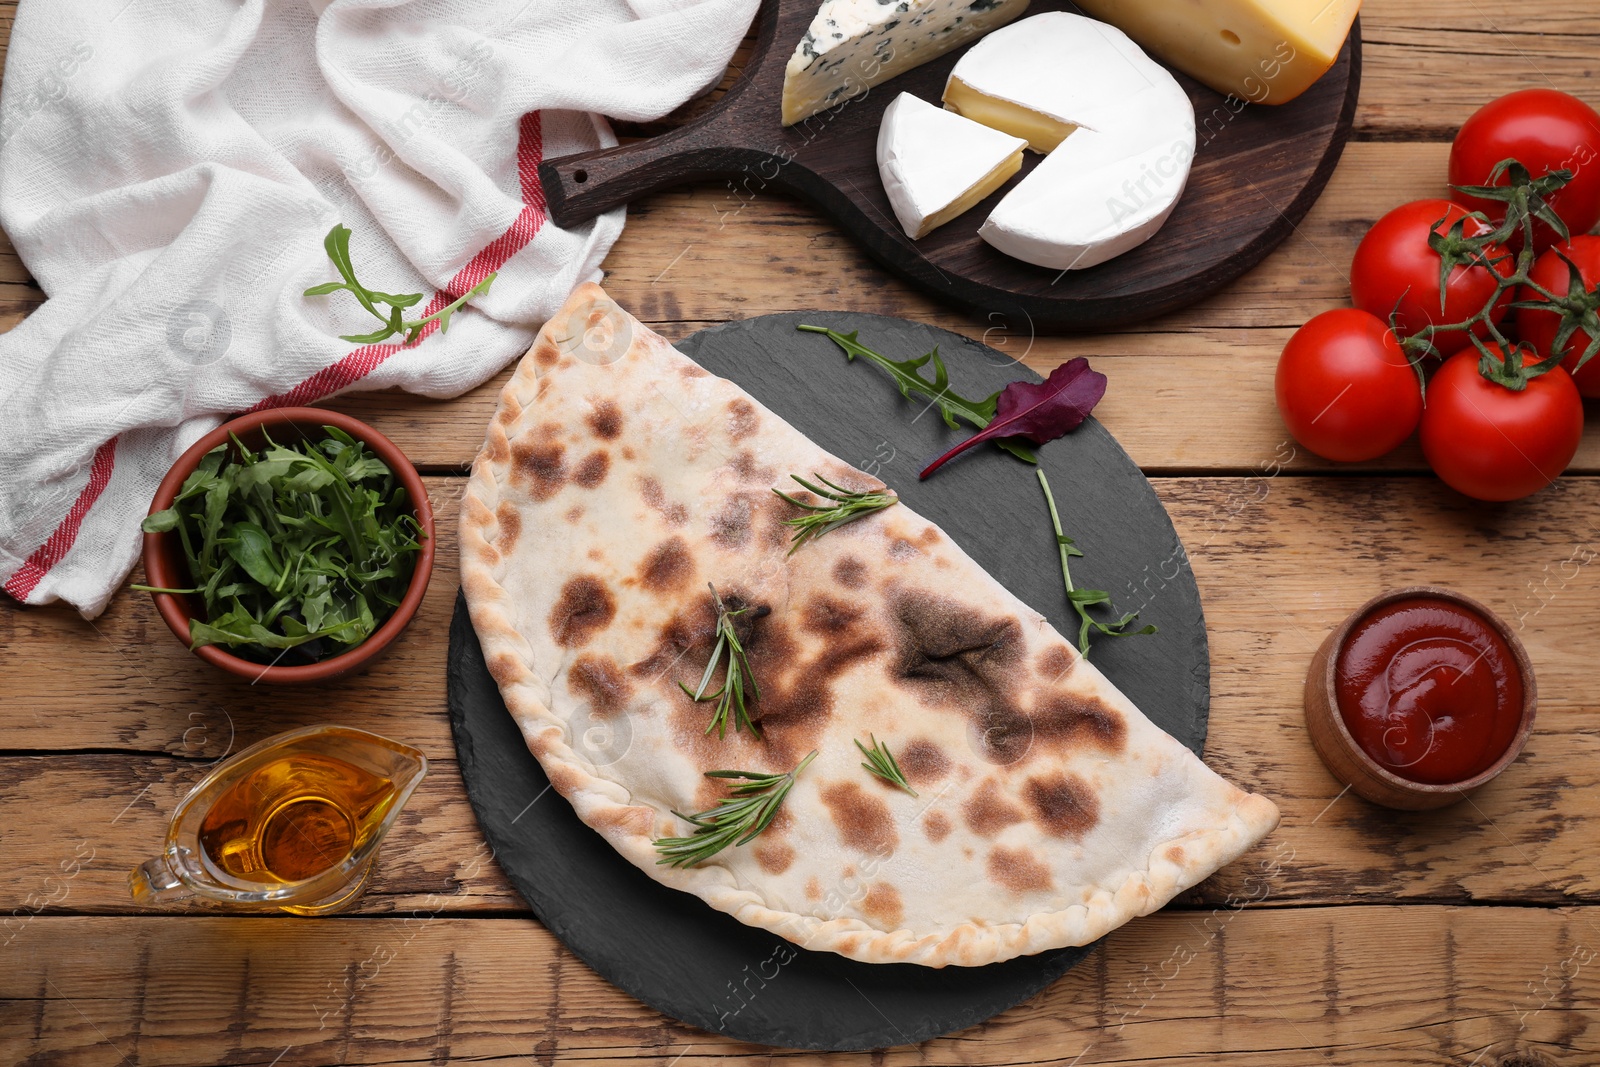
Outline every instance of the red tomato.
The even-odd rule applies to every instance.
[[[1281,355],[1275,378],[1276,403],[1292,435],[1306,448],[1327,459],[1344,462],[1369,461],[1392,450],[1412,434],[1424,412],[1419,381],[1393,333],[1381,319],[1357,309],[1335,309],[1312,318],[1292,336]]]
[[[1524,165],[1535,179],[1558,167],[1575,171],[1573,179],[1552,197],[1550,203],[1574,235],[1586,233],[1600,221],[1600,113],[1579,99],[1553,89],[1539,88],[1514,91],[1485,105],[1467,119],[1454,140],[1449,162],[1449,182],[1455,185],[1485,185],[1494,166],[1511,157]],[[1453,198],[1473,210],[1480,210],[1499,223],[1504,217],[1504,204],[1455,192]],[[1541,252],[1558,239],[1558,235],[1543,223],[1535,223],[1535,249]],[[1520,248],[1520,238],[1510,243]],[[1504,175],[1496,184],[1507,184]]]
[[[1450,201],[1440,199],[1411,202],[1391,210],[1370,229],[1357,248],[1352,266],[1351,289],[1354,305],[1388,323],[1393,312],[1398,330],[1407,337],[1428,326],[1460,323],[1480,311],[1492,298],[1497,284],[1489,270],[1481,266],[1457,266],[1450,275],[1442,314],[1440,307],[1440,256],[1428,246],[1428,235],[1435,222],[1441,235],[1468,212]],[[1465,330],[1435,334],[1432,342],[1445,357],[1471,344]],[[1486,250],[1500,274],[1508,276],[1515,270],[1511,258],[1496,245]],[[1509,289],[1497,303],[1494,318],[1498,323],[1513,297]],[[1463,233],[1473,237],[1490,229],[1477,221],[1469,221]],[[1485,337],[1488,328],[1480,326],[1475,332]]]
[[[1555,246],[1540,256],[1529,273],[1532,281],[1558,296],[1568,296],[1572,271],[1557,253],[1565,254],[1579,270],[1583,287],[1591,292],[1600,282],[1600,236],[1577,236],[1567,243]],[[1516,323],[1521,339],[1534,347],[1542,358],[1553,354],[1554,341],[1562,320],[1559,312],[1532,308],[1521,308],[1516,310]],[[1593,339],[1581,327],[1563,345],[1563,366],[1571,373],[1580,393],[1586,397],[1600,397],[1600,353],[1593,357],[1580,369],[1575,368],[1577,361]],[[1538,294],[1524,288],[1519,293],[1518,300],[1536,299]]]
[[[1509,501],[1528,496],[1549,484],[1569,465],[1578,448],[1583,426],[1582,400],[1568,373],[1559,366],[1529,382],[1526,389],[1518,393],[1481,377],[1477,351],[1459,353],[1444,363],[1429,383],[1420,439],[1429,464],[1442,480],[1461,493],[1486,501]],[[1528,354],[1523,363],[1537,362],[1538,357]]]

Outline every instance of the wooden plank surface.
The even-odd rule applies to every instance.
[[[630,210],[629,223],[607,263],[606,287],[619,303],[673,341],[720,321],[794,310],[844,307],[931,322],[984,342],[1042,374],[1073,356],[1086,356],[1111,380],[1097,415],[1145,470],[1164,473],[1254,472],[1271,463],[1293,470],[1379,470],[1422,474],[1426,468],[1415,439],[1384,459],[1361,465],[1331,465],[1302,449],[1292,449],[1273,402],[1273,369],[1284,344],[1299,324],[1325,309],[1348,305],[1347,267],[1362,234],[1381,213],[1402,202],[1445,193],[1446,144],[1352,144],[1323,197],[1292,236],[1260,266],[1214,297],[1160,320],[1147,330],[1064,337],[1034,335],[1025,323],[970,319],[882,272],[808,207],[778,195],[760,195],[747,204],[717,185],[660,194]],[[508,371],[445,406],[395,391],[341,397],[331,403],[379,427],[426,469],[462,469],[476,452]],[[1573,473],[1600,473],[1600,425],[1589,425]],[[1371,187],[1374,173],[1385,176],[1381,190]],[[959,387],[960,363],[951,366]]]
[[[715,183],[664,194],[631,208],[628,227],[607,262],[607,286],[622,304],[673,340],[712,323],[779,311],[840,306],[934,322],[986,341],[1042,372],[1075,355],[1091,355],[1112,380],[1100,415],[1142,467],[1159,472],[1251,471],[1270,458],[1286,435],[1271,403],[1271,368],[1291,330],[1316,312],[1346,303],[1348,262],[1361,233],[1383,210],[1411,199],[1444,194],[1445,140],[1495,86],[1546,84],[1582,91],[1600,36],[1592,20],[1494,0],[1462,2],[1460,11],[1423,0],[1392,0],[1367,6],[1367,70],[1356,134],[1383,142],[1351,144],[1328,190],[1296,233],[1260,266],[1218,295],[1135,332],[1062,338],[1035,336],[1028,323],[958,315],[882,272],[812,210],[787,198]],[[339,406],[372,421],[428,469],[450,469],[470,460],[504,374],[448,406],[394,392],[338,400]],[[8,244],[0,239],[0,326],[12,326],[43,298]],[[1363,468],[1417,472],[1424,468],[1415,442]],[[1600,474],[1600,431],[1590,427],[1573,470]],[[1473,77],[1440,78],[1438,64],[1443,56],[1462,57]],[[1327,469],[1327,464],[1300,449],[1288,463],[1292,469]]]
[[[354,1064],[481,1063],[538,1065],[631,1062],[700,1067],[738,1061],[902,1067],[1033,1064],[1282,1067],[1587,1066],[1600,1056],[1592,1009],[1600,993],[1596,930],[1587,909],[1410,907],[1258,910],[1225,906],[1201,911],[1167,911],[1114,932],[1103,947],[1041,995],[974,1029],[913,1047],[827,1056],[751,1046],[687,1028],[615,992],[530,920],[441,918],[426,911],[388,920],[117,919],[40,916],[16,927],[0,957],[0,1060],[32,1064]],[[749,995],[784,996],[782,970]],[[1255,891],[1271,893],[1270,873]]]
[[[1569,479],[1523,506],[1493,514],[1463,503],[1429,479],[1335,479],[1284,475],[1274,479],[1157,479],[1155,483],[1188,548],[1206,609],[1213,656],[1213,702],[1207,758],[1224,775],[1276,799],[1285,823],[1265,847],[1292,844],[1278,904],[1398,899],[1562,902],[1600,899],[1591,846],[1600,830],[1600,711],[1592,694],[1594,641],[1574,642],[1571,635],[1599,633],[1600,479]],[[0,909],[25,905],[66,854],[55,842],[87,840],[97,855],[75,882],[69,910],[131,911],[124,874],[154,849],[177,798],[222,753],[285,729],[334,718],[417,744],[437,763],[392,837],[365,911],[405,909],[443,884],[463,885],[453,910],[521,908],[492,864],[465,881],[458,874],[477,832],[453,763],[444,692],[445,648],[457,583],[454,524],[442,522],[437,569],[422,611],[377,670],[320,690],[254,687],[213,670],[187,653],[156,616],[147,596],[124,595],[91,627],[64,610],[0,610],[0,636],[15,661],[40,665],[9,678],[0,723],[6,747],[29,754],[0,759],[0,817],[12,862],[0,866]],[[1519,626],[1541,680],[1541,721],[1522,760],[1469,803],[1438,813],[1400,816],[1340,793],[1306,741],[1299,695],[1310,654],[1326,632],[1376,590],[1429,581],[1446,583],[1481,599]],[[1152,572],[1107,583],[1129,610],[1161,596],[1162,575]],[[1237,891],[1246,871],[1230,867],[1190,898],[1214,903]],[[433,506],[446,517],[458,506],[461,478],[429,478]]]
[[[0,949],[0,1064],[279,1064],[635,1062],[704,1067],[731,1058],[896,1065],[1023,1064],[1433,1065],[1578,1067],[1600,1061],[1596,1030],[1600,881],[1592,860],[1600,824],[1600,711],[1592,667],[1600,652],[1600,437],[1590,428],[1571,476],[1531,501],[1492,509],[1468,503],[1425,476],[1416,444],[1340,476],[1289,443],[1271,403],[1271,370],[1285,339],[1309,315],[1346,302],[1348,260],[1367,224],[1392,205],[1441,192],[1449,137],[1492,94],[1527,85],[1555,85],[1594,100],[1598,28],[1586,5],[1543,0],[1368,0],[1364,13],[1365,79],[1354,139],[1328,191],[1293,237],[1249,275],[1215,297],[1137,329],[1089,337],[1039,338],[1023,323],[959,316],[887,276],[805,205],[720,184],[689,187],[638,203],[606,265],[612,295],[671,339],[739,317],[807,308],[847,308],[922,319],[983,340],[1039,371],[1084,354],[1112,379],[1100,416],[1154,481],[1189,549],[1211,630],[1214,696],[1208,762],[1281,803],[1284,824],[1262,847],[1156,916],[1129,925],[1052,989],[983,1027],[915,1048],[835,1058],[770,1051],[705,1035],[665,1019],[600,981],[531,919],[479,835],[454,760],[443,696],[446,635],[456,584],[452,514],[470,460],[504,376],[445,404],[385,392],[337,399],[332,405],[376,424],[425,467],[442,523],[440,565],[421,614],[376,672],[316,690],[255,689],[221,677],[182,650],[142,596],[122,593],[92,625],[65,610],[0,607]],[[1351,608],[1379,589],[1422,581],[1450,584],[1483,600],[1517,625],[1539,671],[1542,716],[1524,759],[1469,804],[1432,814],[1396,815],[1341,793],[1305,742],[1298,689],[1313,645]],[[354,916],[320,920],[137,913],[126,893],[127,869],[155,850],[177,797],[225,752],[292,726],[333,719],[419,743],[433,768],[384,849],[372,890]],[[46,297],[0,235],[0,330],[13,326]],[[1105,584],[1132,607],[1161,593],[1160,575],[1127,575]],[[706,105],[698,101],[660,123],[622,127],[624,137],[663,130]],[[0,0],[0,48],[9,34],[16,0]]]

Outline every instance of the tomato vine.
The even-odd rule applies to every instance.
[[[1578,266],[1556,245],[1555,252],[1570,268],[1569,291],[1558,295],[1530,277],[1537,254],[1534,234],[1535,220],[1546,224],[1564,241],[1570,238],[1568,227],[1551,205],[1552,196],[1574,178],[1573,170],[1558,167],[1535,179],[1517,159],[1505,159],[1491,171],[1487,184],[1452,186],[1458,193],[1506,204],[1504,219],[1496,226],[1485,212],[1468,212],[1439,232],[1449,215],[1438,219],[1429,235],[1429,246],[1440,258],[1441,311],[1444,306],[1450,276],[1457,267],[1483,267],[1496,281],[1496,288],[1478,312],[1457,323],[1431,324],[1410,335],[1401,335],[1395,316],[1390,319],[1403,349],[1422,381],[1422,360],[1441,355],[1433,340],[1439,333],[1464,331],[1479,354],[1479,373],[1488,380],[1518,393],[1532,380],[1562,363],[1564,346],[1579,329],[1590,339],[1572,370],[1582,366],[1600,350],[1600,285],[1586,290]],[[1515,301],[1508,307],[1547,309],[1562,316],[1550,355],[1531,362],[1524,359],[1525,344],[1511,340],[1501,331],[1496,312],[1506,291],[1534,294],[1532,298]],[[1493,253],[1520,239],[1519,251]],[[1515,268],[1507,275],[1498,268],[1509,259]],[[1465,233],[1470,220],[1481,228],[1475,235]]]

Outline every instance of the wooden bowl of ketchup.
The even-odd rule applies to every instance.
[[[1355,611],[1326,638],[1312,659],[1305,686],[1306,721],[1313,746],[1332,773],[1359,795],[1380,805],[1409,810],[1436,809],[1454,803],[1496,776],[1519,756],[1531,731],[1536,711],[1536,686],[1530,659],[1514,632],[1491,611],[1470,598],[1445,588],[1418,586],[1381,594]]]

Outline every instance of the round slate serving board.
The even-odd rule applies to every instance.
[[[984,321],[1016,332],[1093,330],[1142,321],[1202,299],[1253,267],[1293,231],[1323,190],[1348,140],[1359,95],[1362,33],[1357,22],[1333,67],[1296,100],[1277,106],[1251,104],[1175,74],[1196,109],[1197,151],[1183,196],[1158,234],[1134,250],[1090,269],[1062,272],[1014,260],[980,240],[977,229],[999,201],[1043,158],[1028,152],[1022,172],[961,216],[919,241],[910,240],[896,222],[877,169],[876,141],[883,110],[903,91],[937,104],[949,74],[965,47],[913,69],[835,108],[787,128],[780,126],[783,69],[818,9],[818,0],[764,0],[755,28],[756,42],[739,79],[698,120],[653,138],[542,163],[538,172],[553,221],[568,227],[651,192],[694,181],[722,179],[727,191],[711,204],[717,226],[749,209],[762,194],[784,191],[812,202],[889,270]],[[1033,0],[1022,18],[1048,11],[1078,9],[1064,0]]]
[[[607,980],[669,1016],[734,1038],[782,1047],[848,1051],[908,1044],[976,1024],[1041,991],[1091,950],[1061,949],[980,968],[869,965],[799,948],[648,878],[578,820],[527,749],[486,668],[463,602],[459,597],[450,637],[449,706],[462,774],[481,827],[501,866],[547,928]],[[992,348],[935,327],[867,314],[816,312],[765,316],[701,331],[676,346],[704,367],[737,383],[826,449],[885,480],[909,506],[937,523],[994,576],[1066,634],[1075,634],[1045,504],[1032,468],[988,445],[969,451],[926,482],[916,481],[922,464],[970,432],[946,429],[937,411],[903,399],[880,369],[861,360],[852,365],[826,336],[795,331],[800,322],[858,331],[861,342],[897,360],[940,347],[957,393],[981,398],[1017,378],[1038,376]],[[1137,610],[1161,629],[1157,635],[1097,640],[1091,658],[1152,720],[1199,754],[1205,739],[1209,694],[1207,642],[1199,595],[1173,527],[1153,489],[1110,434],[1092,418],[1075,432],[1038,450],[1067,530],[1087,555],[1072,564],[1078,586],[1110,590],[1119,610]]]

